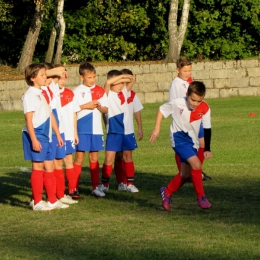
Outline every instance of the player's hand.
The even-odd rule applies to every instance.
[[[155,142],[157,138],[159,135],[159,130],[154,129],[150,137],[150,142]]]
[[[36,138],[36,140],[32,142],[32,147],[34,151],[40,152],[42,148],[41,144]]]
[[[79,139],[77,134],[75,134],[74,139],[74,145],[77,145],[79,143]]]
[[[57,140],[58,142],[57,146],[62,147],[64,144],[64,142],[61,136],[57,136]]]
[[[138,129],[137,134],[139,142],[140,141],[143,139],[143,131]]]
[[[208,151],[205,151],[204,154],[205,159],[208,159],[213,157],[213,156],[212,152]]]
[[[92,109],[93,110],[99,106],[97,105],[101,105],[100,104],[97,100],[91,100],[93,101],[89,102],[89,109]]]

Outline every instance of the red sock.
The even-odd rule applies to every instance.
[[[58,198],[60,198],[64,197],[65,193],[65,178],[63,173],[63,169],[55,169],[54,173],[56,181],[56,194]]]
[[[114,170],[117,181],[118,184],[123,183],[121,182],[126,183],[125,181],[125,177],[124,166],[123,167],[124,162],[121,158],[120,160],[115,160],[114,165]]]
[[[77,183],[77,179],[76,175],[74,171],[74,168],[69,168],[71,169],[66,169],[66,177],[68,181],[68,186],[69,194],[76,190]]]
[[[56,180],[54,174],[54,172],[44,172],[43,175],[43,183],[47,194],[48,200],[51,203],[55,203],[57,201],[56,194]]]
[[[125,175],[126,175],[127,183],[128,187],[130,185],[133,185],[134,181],[134,163],[132,162],[124,162]]]
[[[202,177],[202,171],[200,168],[199,170],[191,169],[191,177],[194,188],[197,195],[197,198],[202,198],[200,197],[205,196],[203,185],[202,179],[201,175]]]
[[[109,185],[109,181],[112,171],[112,165],[109,165],[103,164],[102,173],[102,184],[106,187],[110,186]]]
[[[205,158],[204,155],[204,148],[201,148],[201,146],[198,150],[198,157],[201,163],[202,166],[203,163]]]
[[[34,206],[42,200],[43,186],[43,171],[33,170],[32,171],[31,176],[30,180],[31,179],[32,197],[32,198],[34,201]]]
[[[179,189],[186,181],[186,179],[183,179],[180,174],[179,172],[170,182],[167,186],[165,191],[167,195],[171,196],[171,195]]]
[[[175,155],[175,159],[177,167],[179,172],[181,171],[181,165],[180,158],[177,154],[176,152]]]
[[[76,188],[78,191],[80,177],[82,169],[82,165],[74,164],[73,163],[74,168],[74,172],[76,177],[77,182],[76,183]]]
[[[98,186],[99,182],[99,162],[90,162],[90,170],[92,185],[92,190],[93,190]]]

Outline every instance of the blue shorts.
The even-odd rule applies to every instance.
[[[203,138],[204,136],[204,129],[202,125],[203,124],[200,124],[199,135],[198,133],[198,138]]]
[[[76,149],[76,147],[73,141],[69,140],[67,140],[66,139],[65,144],[66,155],[70,154],[75,153]]]
[[[51,144],[52,148],[52,152],[51,156],[52,160],[57,159],[61,159],[65,158],[66,154],[65,147],[65,145],[64,145],[61,147],[58,146],[58,141],[56,135],[52,135],[52,140]],[[64,133],[62,133],[61,136],[64,142],[65,139],[64,137]]]
[[[180,158],[180,162],[187,162],[187,160],[193,156],[197,156],[198,154],[197,150],[189,143],[185,144],[186,143],[182,143],[182,145],[179,145],[175,147],[173,147],[173,149],[177,154]]]
[[[113,151],[117,152],[124,151],[133,150],[137,148],[138,147],[136,141],[134,134],[125,135],[117,134],[109,134],[107,135],[106,144],[106,151]]]
[[[43,162],[47,160],[48,161],[52,160],[51,158],[52,150],[51,143],[47,142],[40,141],[42,148],[40,152],[34,151],[32,148],[32,143],[29,135],[27,132],[23,131],[22,138],[23,144],[24,158],[25,160],[29,160],[37,162]]]
[[[82,134],[81,134],[78,135],[79,139],[79,143],[76,147],[76,150],[79,151],[88,151],[88,152],[104,150],[104,142],[103,135]]]

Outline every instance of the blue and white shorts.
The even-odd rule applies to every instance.
[[[117,134],[109,134],[107,135],[106,144],[106,151],[113,151],[117,152],[124,151],[133,150],[137,148],[138,147],[136,141],[134,134],[125,135]]]

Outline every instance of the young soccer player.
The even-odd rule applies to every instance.
[[[29,86],[22,98],[22,102],[26,125],[23,130],[23,136],[22,134],[24,155],[25,160],[32,160],[32,166],[31,182],[32,192],[32,200],[30,204],[33,210],[42,211],[49,211],[58,208],[66,208],[66,206],[56,199],[55,189],[54,164],[51,152],[52,127],[57,136],[58,144],[59,148],[63,146],[63,141],[61,137],[54,117],[50,105],[50,98],[46,90],[42,88],[46,83],[46,70],[44,64],[40,63],[32,64],[26,67],[25,72],[25,79]],[[48,199],[47,203],[42,200],[43,187],[45,187]]]
[[[107,75],[107,80],[104,87],[108,97],[109,106],[107,116],[106,114],[107,130],[106,149],[105,158],[102,170],[102,183],[99,187],[103,192],[107,192],[109,189],[109,181],[112,171],[112,166],[114,162],[116,152],[134,150],[137,146],[135,138],[133,132],[135,131],[128,125],[132,123],[131,114],[127,102],[127,91],[129,91],[134,83],[134,77],[131,75],[125,75],[121,72],[117,70],[110,70]],[[133,166],[132,161],[126,161],[125,167],[125,171],[128,176],[134,176],[134,170]]]
[[[203,209],[207,209],[211,207],[211,205],[208,201],[205,195],[201,175],[202,174],[201,163],[198,157],[199,141],[198,135],[199,133],[201,122],[205,129],[205,141],[209,149],[204,153],[206,158],[211,158],[212,154],[210,150],[211,128],[210,113],[210,109],[206,102],[203,101],[206,90],[204,82],[194,81],[189,86],[186,97],[175,99],[163,105],[159,108],[157,113],[155,127],[149,140],[154,143],[159,135],[161,122],[164,117],[172,116],[171,133],[171,144],[175,152],[179,155],[181,162],[181,170],[170,182],[166,187],[162,187],[160,191],[162,198],[162,205],[165,210],[169,210],[172,198],[172,194],[178,190],[187,180],[190,175],[197,197],[197,204]]]
[[[190,60],[185,57],[181,57],[177,60],[176,65],[177,69],[176,70],[178,74],[177,76],[172,82],[169,89],[169,101],[170,101],[176,98],[181,98],[185,96],[189,85],[193,80],[191,77],[192,69],[192,64]],[[204,132],[203,127],[202,125],[199,134],[200,147],[198,151],[198,157],[200,158],[201,164],[203,164],[205,156],[204,155],[205,142],[204,141]],[[175,158],[178,169],[179,171],[180,169],[180,165],[181,165],[179,156],[175,153]],[[202,172],[202,176],[203,180],[211,180],[211,177],[206,174],[207,173]]]
[[[85,156],[85,152],[88,152],[89,158],[89,163],[92,185],[92,194],[98,197],[106,196],[99,188],[99,170],[98,151],[104,150],[103,131],[101,117],[102,113],[107,113],[108,109],[107,95],[102,87],[95,85],[96,77],[96,70],[90,63],[84,62],[79,67],[79,73],[82,80],[82,84],[74,89],[75,98],[81,109],[77,114],[77,123],[79,142],[76,148],[76,154],[74,164],[74,169],[77,179],[77,186],[75,190],[70,190],[69,193],[72,198],[80,197],[78,187],[79,180]]]
[[[116,152],[115,160],[114,165],[114,170],[116,177],[118,185],[118,191],[128,191],[134,193],[140,192],[139,191],[134,184],[134,164],[132,156],[132,150],[127,150],[123,152]],[[130,90],[128,93],[127,102],[129,108],[131,120],[129,122],[130,130],[132,128],[134,132],[133,114],[136,120],[138,129],[137,130],[137,135],[139,141],[143,139],[142,123],[141,112],[140,112],[143,108],[143,107],[138,97],[134,91]],[[124,69],[120,71],[126,75],[133,75],[132,71],[128,69]]]

